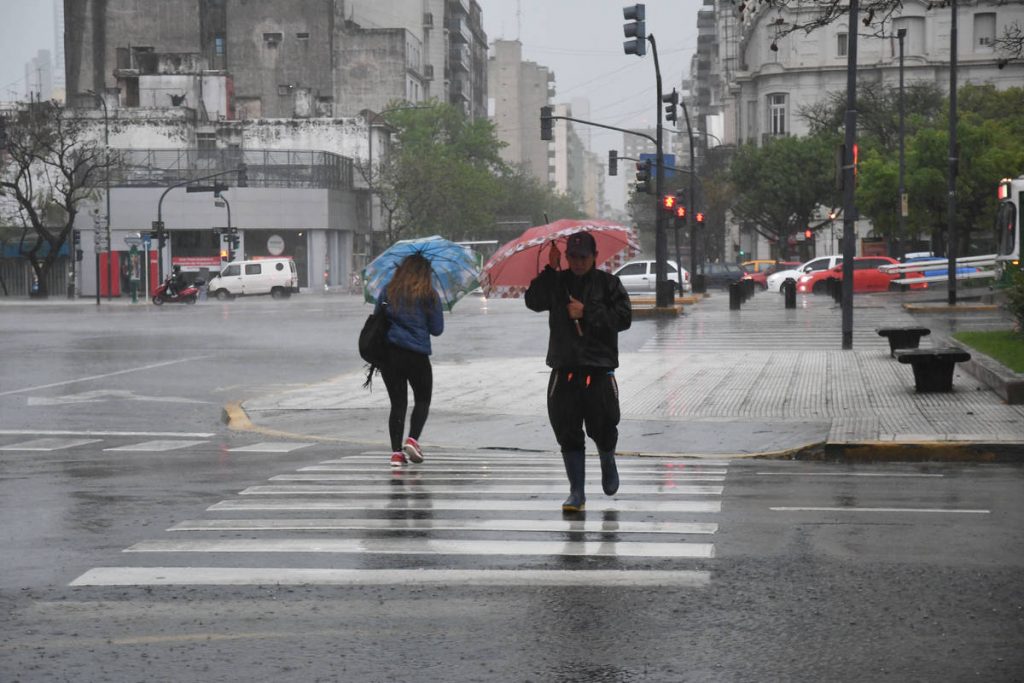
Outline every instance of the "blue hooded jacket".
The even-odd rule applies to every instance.
[[[429,356],[431,352],[430,336],[440,336],[444,329],[443,310],[439,299],[435,296],[431,304],[423,305],[419,304],[406,308],[401,308],[388,301],[383,287],[378,296],[375,311],[380,311],[383,302],[387,302],[386,313],[390,326],[387,335],[388,342],[396,346]]]

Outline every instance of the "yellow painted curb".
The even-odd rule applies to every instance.
[[[904,309],[911,312],[979,312],[999,310],[999,306],[992,304],[971,304],[969,305],[959,304],[952,306],[948,305],[916,304],[907,303],[902,305]]]

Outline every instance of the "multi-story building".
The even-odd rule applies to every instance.
[[[522,59],[522,47],[519,41],[498,40],[492,43],[492,52],[488,62],[488,81],[492,103],[492,119],[495,123],[497,136],[506,145],[501,151],[502,158],[510,165],[525,168],[537,179],[547,184],[550,180],[549,144],[539,138],[539,110],[553,99],[555,76],[548,68]]]
[[[737,13],[737,6],[729,0],[705,0],[705,8],[698,15],[698,50],[691,67],[693,87],[688,97],[699,129],[716,134],[726,144],[762,144],[773,137],[807,134],[809,126],[800,115],[801,110],[845,89],[848,70],[849,23],[846,15],[809,33],[801,31],[784,35],[785,29],[821,11],[812,4],[770,9],[754,0],[744,4],[742,16]],[[944,91],[949,89],[951,9],[920,0],[908,0],[899,14],[880,28],[858,26],[857,81],[898,87],[900,73],[898,30],[904,29],[904,83],[932,83]],[[1024,25],[1024,5],[988,0],[959,4],[957,54],[959,83],[990,83],[1001,89],[1024,83],[1024,62],[1001,60],[992,44],[1010,25]],[[768,244],[758,244],[753,254],[757,257],[768,257]],[[866,236],[871,228],[867,221],[858,222],[859,235]],[[745,241],[733,225],[734,237],[725,241],[737,245]]]
[[[234,187],[226,206],[234,206],[234,225],[242,234],[242,254],[258,255],[267,230],[297,258],[304,288],[343,284],[378,248],[372,234],[382,226],[364,170],[387,152],[390,130],[380,113],[397,102],[418,102],[433,98],[455,104],[471,117],[486,116],[486,41],[476,0],[217,0],[162,0],[145,13],[137,11],[137,0],[65,0],[65,61],[69,102],[75,109],[93,107],[100,135],[100,115],[111,135],[111,147],[126,149],[137,178],[114,177],[109,219],[113,251],[127,251],[132,234],[148,232],[149,223],[135,207],[152,204],[152,192],[176,179],[231,170],[230,164],[251,161],[266,170],[252,174],[244,189],[231,174],[221,179]],[[197,264],[187,245],[223,221],[223,209],[189,210],[203,197],[167,195],[165,227],[172,234],[162,267]],[[79,227],[87,233],[106,228],[105,221],[83,221]],[[173,149],[171,158],[156,152]]]
[[[26,100],[31,101],[46,101],[52,99],[54,95],[53,68],[50,50],[37,50],[37,55],[26,63],[25,68]]]

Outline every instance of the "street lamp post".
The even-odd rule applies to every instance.
[[[904,42],[907,32],[907,28],[899,28],[897,32],[899,51],[899,156],[898,182],[899,204],[899,233],[902,239],[905,235],[905,219],[907,215],[907,199],[905,189],[905,109],[904,88]]]
[[[957,88],[958,36],[957,19],[958,11],[957,0],[951,0],[950,61],[949,128],[948,165],[948,234],[947,247],[948,277],[948,304],[953,307],[957,302],[956,264],[958,245],[958,239],[956,215],[957,210],[956,189],[956,177],[958,172],[957,133]]]
[[[112,288],[114,280],[114,274],[112,254],[111,225],[110,173],[109,121],[107,104],[104,97],[92,90],[87,90],[86,93],[94,97],[102,105],[104,120],[105,170],[106,235],[108,262],[107,266],[108,274],[108,301],[112,301]],[[97,251],[96,259],[97,267],[97,306],[100,302],[100,287],[99,256]]]

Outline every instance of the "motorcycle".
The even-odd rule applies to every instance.
[[[205,283],[202,279],[197,279],[193,283],[182,286],[178,291],[173,294],[168,293],[168,289],[170,282],[170,278],[167,278],[157,289],[152,298],[153,304],[159,306],[165,303],[176,303],[195,304],[199,298],[200,289]]]

